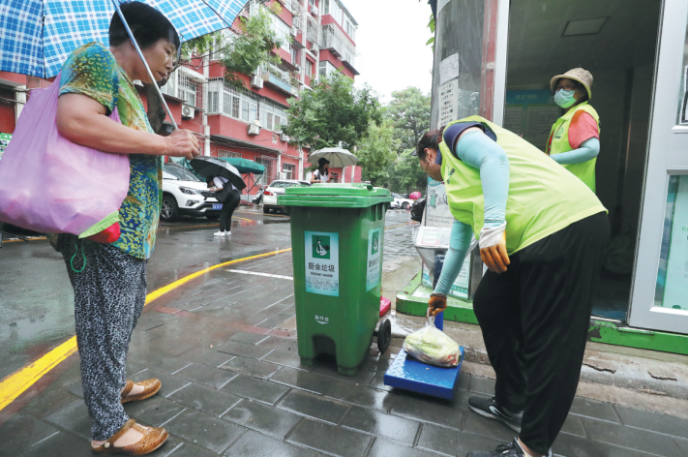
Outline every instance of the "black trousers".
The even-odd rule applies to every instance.
[[[221,210],[219,219],[220,225],[220,231],[225,231],[231,229],[231,220],[233,213],[239,204],[240,202],[240,192],[235,190],[231,190],[227,192],[227,196],[222,202],[223,205]]]
[[[536,452],[546,454],[556,438],[565,420],[576,393],[587,338],[594,290],[598,282],[604,249],[609,237],[609,226],[606,213],[599,213],[575,223],[525,248],[512,256],[507,272],[500,274],[488,271],[480,283],[474,298],[474,311],[479,322],[490,361],[496,373],[496,401],[511,411],[524,411],[520,439]]]

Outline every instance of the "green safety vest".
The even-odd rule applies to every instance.
[[[570,110],[561,117],[553,124],[548,141],[546,151],[551,155],[567,152],[573,149],[569,144],[568,133],[571,122],[573,117],[576,112],[581,110],[591,115],[597,123],[599,132],[599,116],[595,109],[586,101]],[[575,164],[561,164],[580,179],[594,192],[596,191],[595,176],[596,157],[586,162]],[[549,141],[551,137],[551,146]]]
[[[606,210],[597,197],[577,178],[521,137],[479,116],[471,116],[448,124],[473,121],[480,122],[484,128],[491,130],[496,136],[497,142],[508,155],[510,176],[508,197],[506,207],[506,237],[507,253],[512,254],[578,221]],[[450,210],[455,219],[472,227],[476,239],[484,225],[484,201],[480,170],[464,163],[453,154],[443,140],[439,146],[442,156],[442,175],[445,185]]]

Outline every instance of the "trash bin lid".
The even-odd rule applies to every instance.
[[[286,189],[284,194],[278,197],[278,204],[285,206],[338,208],[365,208],[381,203],[391,202],[393,199],[389,190],[384,188],[378,188],[365,184],[337,183],[339,184],[314,184],[310,187],[304,186],[291,187]]]

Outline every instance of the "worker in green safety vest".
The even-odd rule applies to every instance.
[[[550,81],[550,86],[554,94],[554,102],[566,111],[552,126],[546,147],[546,152],[553,159],[578,177],[594,192],[596,191],[595,178],[595,171],[596,159],[600,151],[599,130],[600,121],[598,113],[589,103],[592,96],[591,89],[593,78],[590,72],[581,68],[575,68],[563,74],[554,76]]]
[[[459,273],[473,236],[478,238],[481,258],[489,269],[478,286],[473,303],[489,357],[497,377],[494,398],[473,397],[468,400],[470,409],[483,416],[501,421],[520,434],[513,442],[490,452],[476,452],[478,456],[508,456],[547,455],[566,418],[576,391],[586,342],[594,289],[599,277],[604,250],[609,234],[606,210],[595,195],[584,183],[519,136],[479,116],[471,116],[449,124],[445,129],[428,132],[422,137],[415,152],[424,171],[433,179],[444,182],[450,210],[454,218],[449,248],[440,277],[429,301],[430,313],[434,315],[447,308],[447,294]]]

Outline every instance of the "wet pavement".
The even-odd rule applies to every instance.
[[[167,427],[171,438],[154,456],[462,456],[471,450],[489,448],[513,438],[514,433],[501,424],[481,418],[467,409],[468,396],[493,394],[494,381],[462,373],[454,401],[440,400],[389,388],[382,383],[383,374],[399,350],[402,339],[394,339],[389,350],[381,355],[373,345],[355,377],[340,376],[332,362],[317,361],[314,367],[302,366],[297,353],[293,288],[292,272],[290,251],[212,270],[150,303],[141,317],[130,346],[128,376],[137,382],[154,376],[161,379],[163,387],[159,394],[147,400],[126,404],[127,412],[142,423]],[[21,367],[72,335],[71,292],[62,260],[45,242],[7,244],[0,253],[1,366]],[[73,355],[0,414],[0,455],[45,456],[88,456],[90,422],[82,398],[77,353]],[[558,454],[595,456],[688,455],[688,420],[577,398],[553,450]],[[149,292],[209,265],[290,247],[288,219],[248,212],[240,214],[242,227],[233,228],[230,240],[213,238],[214,227],[189,219],[160,230],[158,244],[149,267]],[[408,212],[388,212],[385,235],[385,264],[388,268],[401,258],[412,258]]]

